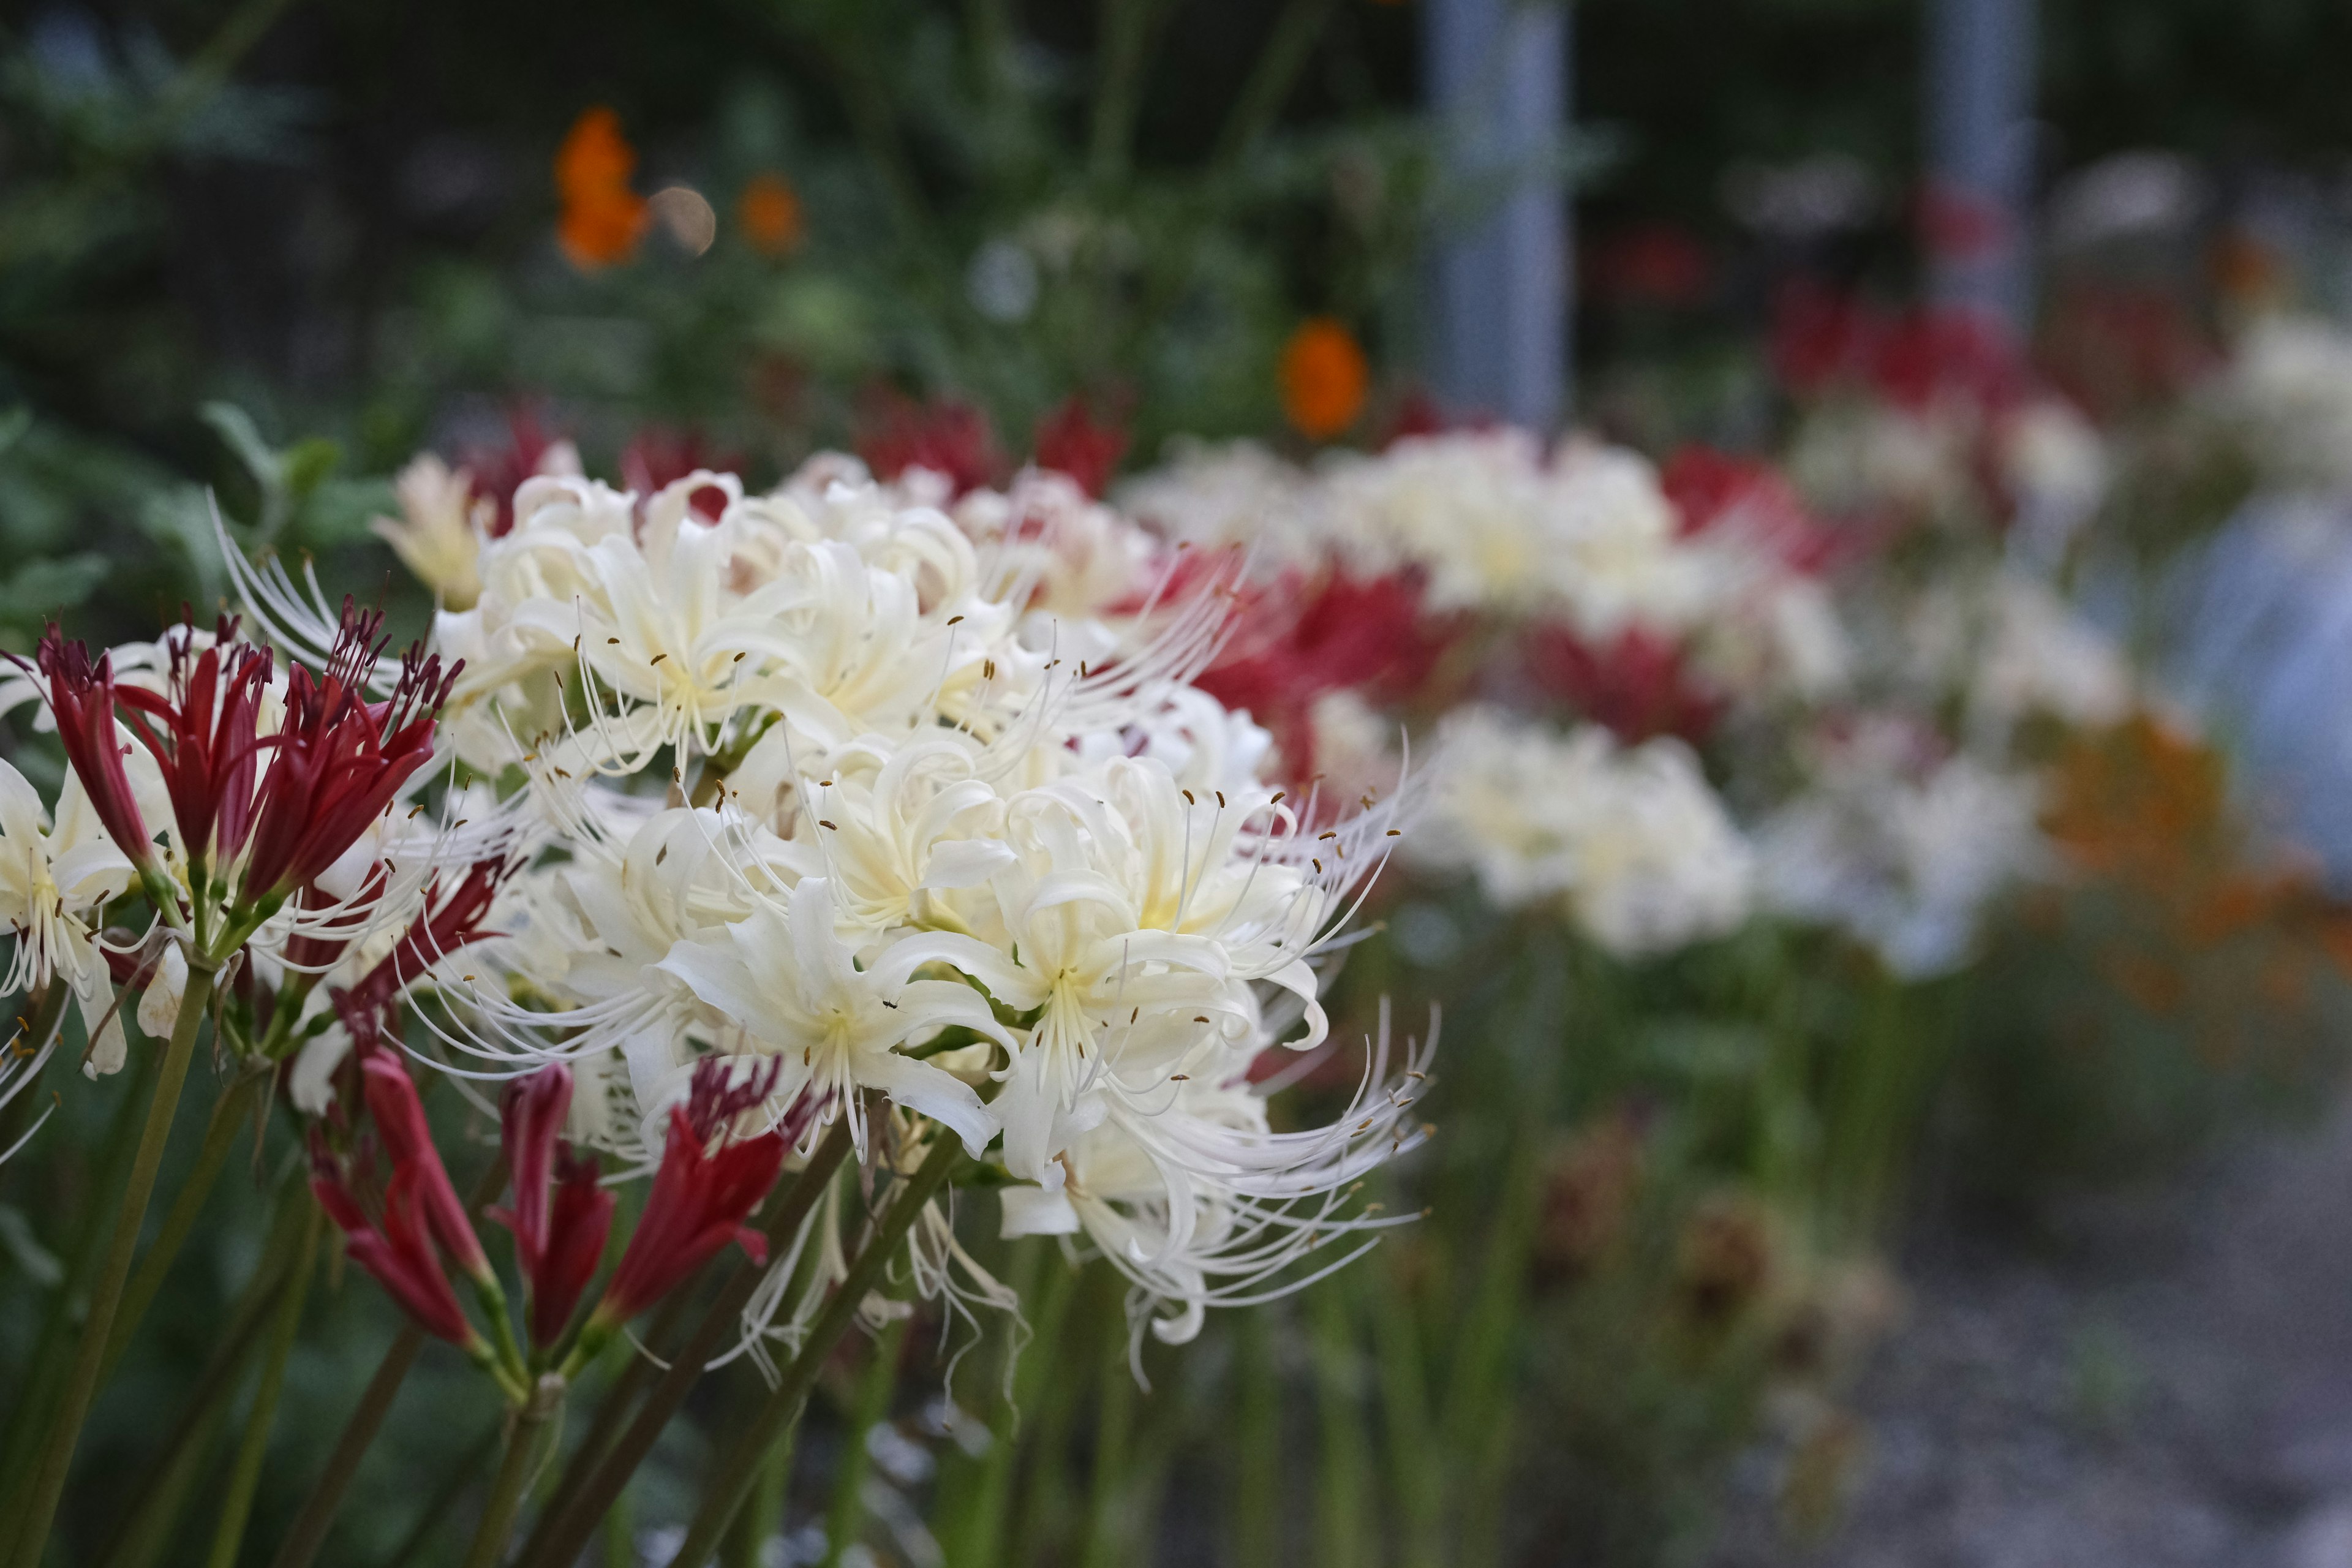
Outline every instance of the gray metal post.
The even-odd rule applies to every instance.
[[[1426,0],[1424,41],[1428,92],[1445,137],[1449,165],[1466,193],[1500,197],[1479,210],[1472,224],[1443,237],[1435,258],[1429,363],[1436,394],[1450,412],[1499,416],[1547,433],[1566,413],[1569,330],[1570,201],[1551,159],[1567,124],[1568,7],[1559,0]]]
[[[1941,304],[1983,310],[2017,331],[2026,327],[2031,307],[2031,278],[2026,240],[2032,173],[2035,0],[1928,0],[1927,125],[1929,180],[1922,216],[1934,298]]]

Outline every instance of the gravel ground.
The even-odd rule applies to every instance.
[[[2231,1153],[2168,1190],[2072,1205],[2032,1241],[1927,1228],[1905,1264],[1911,1308],[1854,1392],[1867,1431],[1843,1525],[1824,1542],[1792,1544],[1773,1521],[1766,1462],[1740,1468],[1715,1568],[2352,1568],[2352,1103],[2320,1128],[2275,1135]]]

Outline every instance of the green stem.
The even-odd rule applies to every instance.
[[[192,966],[100,1275],[94,1289],[61,1408],[51,1426],[26,1512],[16,1559],[22,1568],[37,1568],[44,1554],[83,1426],[95,1397],[118,1305],[131,1268],[139,1237],[214,984],[214,971]]]
[[[1244,1568],[1275,1568],[1283,1562],[1280,1491],[1283,1482],[1280,1373],[1273,1342],[1274,1308],[1262,1307],[1237,1314],[1239,1394],[1234,1450],[1234,1561]]]
[[[313,1268],[322,1216],[307,1188],[299,1188],[288,1199],[305,1213],[299,1253],[281,1295],[273,1333],[247,1416],[246,1430],[236,1456],[208,1563],[208,1568],[235,1568],[242,1544],[283,1384],[285,1369],[299,1324]]]
[[[423,1346],[426,1334],[413,1323],[404,1323],[383,1359],[341,1434],[338,1443],[273,1562],[273,1568],[308,1568],[331,1530],[342,1498]]]
[[[821,1568],[838,1568],[864,1517],[863,1484],[871,1460],[866,1440],[868,1433],[885,1418],[897,1384],[900,1352],[908,1320],[903,1317],[888,1325],[877,1345],[850,1415],[827,1516],[827,1546]],[[789,1445],[795,1428],[788,1428],[777,1447]]]
[[[1097,1409],[1086,1544],[1081,1561],[1084,1568],[1111,1568],[1136,1556],[1131,1544],[1132,1519],[1128,1506],[1133,1493],[1133,1410],[1135,1384],[1128,1361],[1128,1338],[1121,1317],[1106,1317],[1103,1350],[1098,1368]]]
[[[671,1568],[703,1568],[750,1489],[761,1457],[796,1418],[818,1371],[919,1216],[962,1156],[960,1142],[942,1131],[922,1166],[903,1186],[879,1226],[857,1256],[747,1432],[736,1439],[708,1487]]]
[[[467,1487],[474,1481],[497,1445],[503,1427],[503,1418],[486,1428],[461,1456],[418,1512],[407,1535],[383,1563],[382,1568],[406,1568],[434,1538]]]
[[[1232,170],[1251,151],[1279,114],[1337,0],[1290,0],[1277,20],[1221,132],[1212,164],[1220,170]]]
[[[345,1493],[379,1432],[425,1341],[425,1331],[412,1322],[404,1321],[343,1428],[336,1446],[275,1558],[271,1568],[308,1568],[331,1529]],[[467,1207],[474,1212],[498,1194],[509,1173],[506,1157],[501,1153],[478,1181]]]
[[[1005,1560],[1006,1529],[1016,1471],[1024,1447],[1018,1440],[1024,1413],[1034,1411],[1045,1379],[1057,1364],[1054,1352],[1062,1345],[1062,1328],[1074,1295],[1078,1270],[1066,1266],[1048,1238],[1032,1237],[1016,1243],[1009,1279],[1015,1296],[1034,1312],[1029,1325],[1036,1352],[1024,1355],[1024,1345],[1007,1332],[1004,1347],[1005,1365],[990,1384],[1006,1391],[990,1423],[990,1441],[976,1461],[964,1459],[960,1449],[951,1450],[941,1472],[941,1491],[935,1510],[943,1522],[942,1542],[950,1561],[961,1568],[995,1568]]]
[[[87,1187],[88,1202],[64,1234],[75,1238],[66,1277],[56,1289],[6,1417],[5,1442],[0,1442],[0,1564],[9,1563],[26,1516],[22,1494],[33,1482],[43,1415],[53,1408],[68,1364],[63,1350],[77,1304],[84,1300],[106,1236],[102,1226],[89,1220],[88,1214],[114,1194],[132,1150],[140,1091],[149,1084],[162,1059],[158,1053],[143,1052],[135,1057],[119,1104],[99,1144],[99,1153]]]
[[[108,1347],[103,1376],[110,1377],[165,1279],[202,1210],[236,1140],[253,1086],[268,1082],[267,1074],[250,1074],[233,1082],[215,1102],[196,1163],[180,1184],[159,1231],[147,1248],[124,1291]]]
[[[633,1524],[631,1500],[625,1487],[612,1501],[604,1516],[603,1529],[604,1568],[638,1568],[639,1560]],[[790,1447],[788,1443],[782,1447],[788,1457]]]
[[[1413,1300],[1401,1268],[1390,1268],[1370,1290],[1391,1464],[1392,1493],[1402,1529],[1399,1560],[1405,1568],[1443,1568],[1445,1557],[1442,1523],[1442,1488],[1431,1441],[1431,1410],[1422,1349],[1413,1314]]]
[[[530,1401],[514,1413],[502,1458],[471,1547],[465,1561],[466,1568],[495,1568],[501,1559],[531,1476],[534,1452],[551,1415],[561,1407],[564,1384],[551,1376],[543,1379]]]
[[[757,1268],[739,1267],[704,1315],[693,1336],[678,1351],[609,1452],[597,1459],[584,1451],[572,1461],[583,1479],[559,1488],[559,1497],[570,1491],[570,1502],[544,1510],[518,1561],[526,1568],[568,1568],[578,1560],[609,1500],[621,1497],[630,1479],[673,1417],[750,1300],[764,1272]],[[772,1252],[787,1246],[814,1206],[850,1150],[848,1118],[843,1117],[813,1153],[762,1227]]]
[[[780,1532],[783,1524],[797,1432],[794,1426],[769,1451],[751,1498],[738,1516],[735,1528],[729,1540],[724,1568],[759,1568],[763,1544]],[[634,1568],[634,1555],[614,1568]]]
[[[232,1310],[172,1431],[142,1468],[155,1480],[134,1500],[115,1537],[101,1550],[96,1561],[111,1568],[152,1560],[174,1526],[182,1495],[226,1417],[249,1353],[257,1345],[288,1284],[287,1263],[299,1238],[302,1210],[289,1203],[278,1205],[252,1276]]]
[[[1307,1292],[1306,1304],[1312,1326],[1311,1346],[1322,1432],[1318,1503],[1318,1557],[1333,1568],[1347,1568],[1377,1556],[1363,1531],[1370,1465],[1358,1390],[1356,1343],[1345,1291],[1353,1285],[1352,1274],[1323,1281]]]
[[[1160,23],[1171,8],[1167,0],[1106,0],[1101,8],[1101,60],[1090,132],[1089,165],[1097,179],[1113,180],[1126,172],[1141,101],[1143,79],[1150,45]]]

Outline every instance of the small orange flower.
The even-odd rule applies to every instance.
[[[1310,439],[1325,440],[1342,433],[1355,422],[1364,407],[1370,376],[1364,351],[1344,326],[1332,318],[1319,317],[1303,321],[1286,343],[1278,368],[1285,415],[1293,426]]]
[[[803,205],[794,187],[779,173],[760,173],[746,182],[739,197],[735,216],[748,241],[760,254],[779,258],[797,249],[804,238]]]
[[[554,160],[554,175],[562,207],[558,227],[559,245],[575,267],[588,272],[628,258],[646,226],[646,203],[629,187],[637,155],[622,132],[617,114],[608,107],[593,106],[583,112],[568,132]]]

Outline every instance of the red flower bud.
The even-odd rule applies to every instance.
[[[395,1051],[375,1048],[366,1053],[359,1065],[368,1109],[394,1167],[394,1186],[413,1191],[425,1227],[446,1253],[468,1276],[479,1281],[492,1278],[488,1260],[434,1144],[417,1092]]]
[[[344,1233],[348,1254],[367,1270],[419,1325],[438,1337],[470,1350],[480,1343],[444,1271],[418,1212],[418,1171],[397,1167],[379,1205],[364,1205],[349,1174],[335,1159],[321,1130],[314,1128],[311,1136],[312,1190],[322,1208]],[[372,1175],[373,1148],[360,1167]]]
[[[512,1231],[520,1267],[530,1290],[530,1327],[534,1344],[544,1346],[559,1339],[600,1262],[613,1217],[614,1197],[601,1186],[594,1159],[572,1153],[559,1138],[573,1089],[570,1068],[557,1062],[509,1086],[502,1112],[502,1134],[515,1188],[512,1209],[492,1209],[488,1216]]]
[[[37,669],[48,679],[51,707],[64,751],[108,834],[144,874],[156,865],[152,837],[138,806],[122,760],[127,752],[117,733],[115,716],[116,696],[110,657],[101,656],[93,666],[85,644],[66,642],[53,622],[37,646]]]

